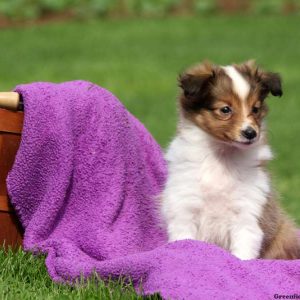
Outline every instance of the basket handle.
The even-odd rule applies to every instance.
[[[16,111],[19,110],[23,110],[23,105],[20,94],[19,94],[16,92],[0,92],[0,108],[3,108]]]

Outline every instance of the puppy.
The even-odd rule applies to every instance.
[[[182,90],[179,103],[179,121],[177,135],[171,143],[166,154],[169,175],[161,196],[161,211],[166,224],[170,241],[186,239],[195,239],[215,244],[229,251],[240,259],[266,258],[271,259],[293,259],[300,258],[300,244],[296,227],[281,209],[276,200],[276,195],[272,189],[269,175],[265,168],[266,162],[272,159],[272,152],[267,142],[264,118],[267,112],[266,99],[268,95],[282,96],[281,78],[278,74],[264,71],[257,67],[252,60],[243,64],[227,66],[218,66],[205,62],[189,69],[179,77],[179,85]]]

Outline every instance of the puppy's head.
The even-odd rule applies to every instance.
[[[208,133],[219,140],[237,146],[241,146],[253,144],[260,139],[262,121],[267,112],[267,108],[265,100],[268,95],[278,96],[282,96],[281,80],[278,74],[264,71],[257,67],[253,61],[249,61],[242,64],[223,67],[214,65],[210,63],[205,62],[189,69],[179,77],[179,85],[182,89],[182,93],[180,97],[180,103],[183,116],[191,121]]]

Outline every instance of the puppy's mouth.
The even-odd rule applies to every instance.
[[[227,144],[242,148],[242,147],[245,148],[250,146],[254,144],[258,141],[259,137],[257,137],[253,139],[250,140],[246,139],[233,139],[229,137],[231,136],[224,135],[226,140],[226,142]]]
[[[260,134],[258,134],[255,138],[251,139],[247,139],[243,137],[238,137],[234,138],[229,135],[226,133],[224,136],[223,142],[228,145],[232,147],[232,146],[241,149],[245,149],[249,148],[257,143],[260,139]]]
[[[246,141],[237,141],[237,143],[239,143],[243,145],[250,145],[255,143],[255,140],[250,140]]]
[[[250,147],[255,144],[258,140],[256,137],[256,139],[250,140],[236,140],[231,143],[238,148],[240,148],[244,149]]]

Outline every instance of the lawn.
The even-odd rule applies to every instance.
[[[277,156],[270,166],[274,179],[274,183],[282,197],[282,204],[300,225],[300,139],[298,140],[300,129],[300,105],[298,97],[300,93],[300,17],[277,16],[269,17],[222,16],[217,17],[128,20],[96,21],[81,23],[51,24],[35,27],[0,30],[0,91],[10,90],[19,83],[38,81],[52,81],[56,82],[79,79],[92,81],[112,91],[126,106],[135,115],[142,121],[164,148],[175,133],[176,119],[176,101],[177,91],[176,80],[178,73],[191,64],[207,58],[217,63],[224,64],[254,58],[266,68],[281,73],[284,81],[284,96],[280,99],[268,99],[271,109],[268,119],[270,134],[269,139]],[[117,299],[122,296],[132,299],[137,298],[130,287],[123,290],[116,285],[106,290],[101,284],[98,288],[92,284],[84,289],[74,289],[53,284],[47,276],[42,259],[35,259],[30,255],[22,253],[7,255],[0,251],[0,299],[67,299],[72,298],[93,299],[93,293],[102,299]]]

